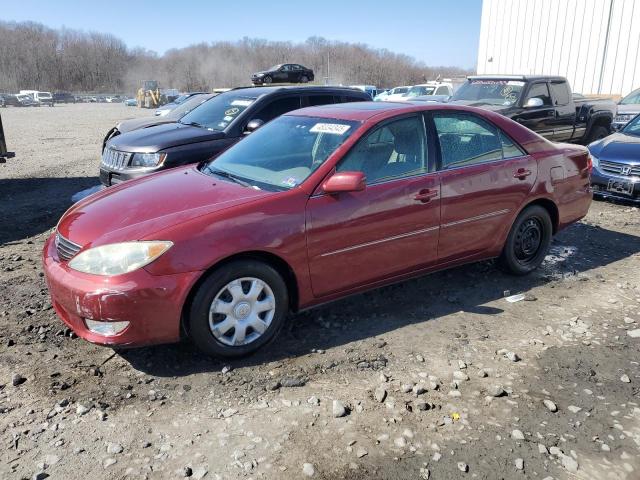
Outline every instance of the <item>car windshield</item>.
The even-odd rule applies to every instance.
[[[494,105],[513,105],[518,102],[522,93],[525,83],[521,81],[493,80],[471,80],[461,86],[451,99],[453,101],[458,100],[479,102]]]
[[[179,119],[181,118],[202,103],[217,95],[214,94],[197,94],[192,96],[187,100],[182,103],[168,113],[166,117],[169,118]]]
[[[408,87],[400,87],[392,90],[392,93],[395,94],[400,94],[407,93],[409,89]]]
[[[222,131],[230,124],[248,107],[257,99],[246,92],[228,92],[217,96],[209,101],[195,108],[181,119],[180,123],[197,126],[211,130]]]
[[[203,167],[202,171],[207,174],[235,179],[237,182],[268,190],[287,190],[298,186],[305,180],[341,145],[351,136],[358,126],[358,122],[322,118],[302,117],[285,115],[265,125]]]
[[[636,136],[640,136],[640,115],[637,115],[637,116],[627,123],[627,125],[621,130],[626,134]]]
[[[47,92],[40,92],[39,95],[42,98],[51,98],[51,93]]]
[[[637,89],[622,99],[619,103],[623,105],[636,104],[640,104],[640,89]]]
[[[414,97],[426,95],[432,95],[435,89],[435,87],[431,86],[412,86],[407,92],[405,96],[408,97]]]
[[[279,69],[284,65],[282,64],[277,64],[279,65],[275,65],[269,68],[268,71],[275,71]]]
[[[190,96],[188,95],[181,95],[177,97],[172,103],[177,104],[179,104],[187,100]]]

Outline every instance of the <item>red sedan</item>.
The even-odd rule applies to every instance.
[[[439,104],[421,105],[364,102],[302,109],[274,120],[209,163],[178,168],[102,191],[74,205],[63,217],[44,247],[44,266],[53,304],[60,318],[82,338],[104,345],[132,346],[178,341],[184,331],[200,349],[212,355],[239,356],[253,352],[275,337],[289,313],[358,292],[452,266],[495,257],[503,268],[517,275],[529,273],[542,263],[554,233],[586,215],[592,198],[589,182],[591,159],[585,147],[550,142],[505,117],[484,110]]]

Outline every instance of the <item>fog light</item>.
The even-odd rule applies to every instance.
[[[85,319],[86,327],[92,332],[100,335],[107,336],[114,336],[120,333],[127,328],[130,322],[126,321],[105,322]]]

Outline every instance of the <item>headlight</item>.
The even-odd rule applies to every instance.
[[[592,162],[594,168],[599,168],[599,159],[595,155],[591,154]]]
[[[135,167],[154,167],[162,164],[164,161],[167,155],[166,153],[134,153],[131,161],[130,166]]]
[[[80,272],[104,276],[124,274],[138,269],[152,262],[168,250],[174,244],[169,241],[135,241],[105,245],[93,248],[80,253],[69,262],[69,267]]]

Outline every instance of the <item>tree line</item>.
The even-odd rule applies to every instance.
[[[235,41],[220,41],[196,44],[183,48],[169,50],[162,55],[140,48],[130,48],[120,39],[110,34],[63,29],[53,29],[34,22],[0,22],[0,92],[13,92],[23,89],[98,93],[135,92],[144,80],[158,80],[162,88],[176,88],[183,91],[208,91],[214,88],[230,87],[250,84],[250,74],[280,63],[300,63],[314,70],[317,82],[322,83],[326,80],[332,84],[369,84],[383,87],[419,83],[439,77],[468,74],[468,71],[455,67],[429,67],[408,56],[362,44],[332,41],[319,37],[312,37],[301,43],[245,38]]]

